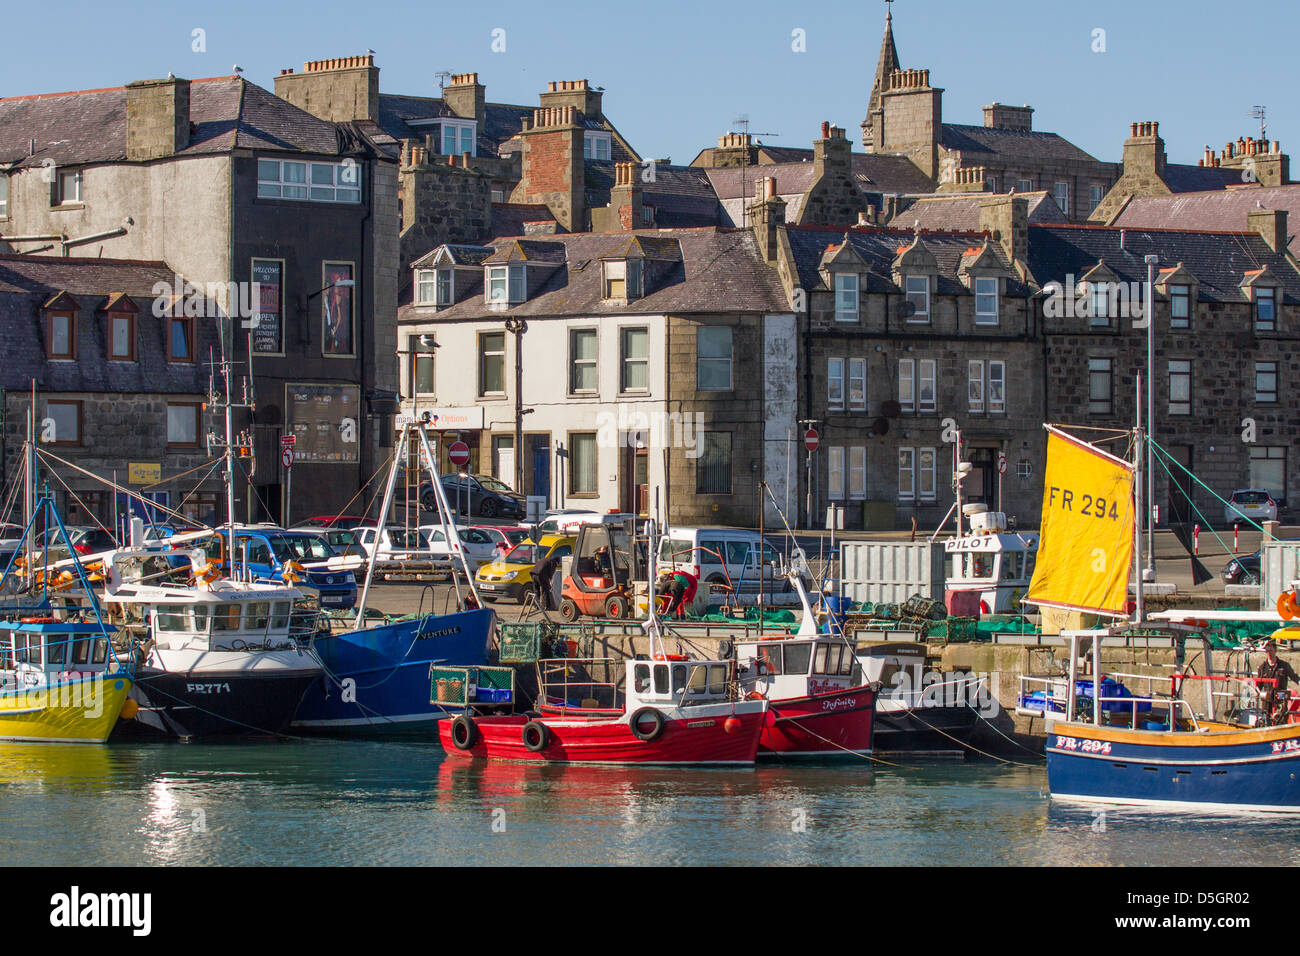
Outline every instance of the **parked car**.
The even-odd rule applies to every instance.
[[[471,567],[476,567],[496,559],[496,540],[480,529],[466,526],[457,526],[457,534],[465,553],[466,558]],[[426,546],[433,555],[447,558],[452,561],[453,567],[458,569],[459,560],[455,555],[442,525],[426,525],[419,528],[426,541]]]
[[[1230,584],[1256,584],[1260,583],[1261,552],[1257,551],[1253,554],[1240,556],[1229,561],[1222,570],[1222,576],[1225,583]]]
[[[1233,492],[1225,508],[1225,522],[1229,525],[1245,519],[1259,523],[1268,520],[1278,520],[1278,508],[1277,503],[1269,491],[1261,489],[1240,489]]]
[[[350,608],[355,606],[357,598],[357,585],[354,571],[359,559],[338,555],[318,534],[288,531],[251,526],[238,526],[234,533],[234,566],[241,570],[246,569],[253,580],[280,583],[286,580],[286,566],[293,562],[301,566],[304,577],[296,583],[297,587],[318,593],[321,608]],[[211,560],[225,559],[226,567],[230,568],[230,556],[222,554],[229,540],[228,531],[223,528],[216,531],[203,548]]]
[[[365,523],[369,520],[361,516],[342,515],[334,516],[318,516],[309,518],[297,523],[297,527],[304,528],[332,528],[352,530]]]
[[[365,559],[368,554],[365,548],[358,542],[356,531],[336,526],[322,526],[302,525],[289,530],[296,532],[314,534],[324,539],[335,552],[342,555],[354,555]]]
[[[441,476],[444,494],[450,507],[460,513],[488,518],[495,517],[523,519],[527,514],[525,496],[518,494],[503,482],[490,476],[449,474]],[[422,507],[428,511],[437,512],[437,504],[431,481],[427,479],[420,483],[418,495]]]
[[[91,554],[118,548],[118,543],[111,533],[98,527],[66,526],[68,538],[76,552],[81,555]],[[50,546],[52,558],[55,550],[62,548],[66,551],[64,538],[57,527],[51,527],[45,531],[44,540]]]
[[[493,561],[480,567],[474,577],[479,592],[485,599],[491,601],[503,596],[515,601],[521,601],[525,593],[532,585],[532,569],[535,564],[547,557],[563,557],[572,553],[576,540],[573,536],[552,534],[541,537],[540,542],[526,539],[509,552],[503,559]]]
[[[661,540],[657,564],[659,570],[684,570],[699,579],[701,583],[729,585],[736,590],[757,590],[761,579],[770,588],[778,576],[783,562],[780,554],[773,545],[762,540],[757,532],[740,529],[718,528],[671,528]],[[778,590],[788,586],[788,582],[776,581]]]
[[[360,526],[355,531],[358,543],[367,553],[367,559],[373,550],[375,574],[393,574],[442,573],[451,571],[452,563],[449,558],[431,554],[426,539],[419,528],[408,528],[392,524],[378,530],[373,524]]]

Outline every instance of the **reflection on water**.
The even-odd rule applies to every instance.
[[[801,864],[1184,865],[1300,862],[1300,820],[1235,816],[1193,817],[1126,808],[1063,805],[1046,799],[1044,768],[971,762],[871,768],[860,762],[761,766],[756,769],[587,768],[480,762],[447,757],[431,743],[320,740],[263,743],[78,746],[0,745],[0,863],[80,865],[149,864],[228,865],[494,864]]]

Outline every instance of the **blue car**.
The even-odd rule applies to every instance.
[[[285,565],[292,561],[302,567],[295,585],[301,589],[318,593],[321,607],[328,609],[349,609],[355,606],[358,594],[356,578],[352,570],[326,565],[333,558],[337,564],[344,559],[325,542],[318,534],[258,528],[236,528],[235,533],[235,564],[242,571],[246,568],[253,580],[278,583],[285,582]],[[205,549],[213,560],[218,558],[219,543],[227,540],[227,530],[221,529],[219,535]]]

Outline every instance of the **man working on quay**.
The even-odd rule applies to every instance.
[[[1272,638],[1263,645],[1268,658],[1260,665],[1256,677],[1275,682],[1259,685],[1259,690],[1262,696],[1262,705],[1268,715],[1271,724],[1286,723],[1287,715],[1284,705],[1289,680],[1300,683],[1300,677],[1288,662],[1281,660],[1277,655],[1277,644]],[[1280,713],[1274,713],[1279,709],[1279,705],[1283,705]]]
[[[692,602],[698,589],[698,578],[682,570],[662,573],[657,580],[657,589],[668,597],[668,602],[663,612],[665,616],[684,617],[684,608]]]

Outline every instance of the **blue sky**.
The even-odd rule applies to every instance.
[[[824,119],[845,127],[856,141],[880,45],[886,3],[877,0],[802,2],[703,0],[454,3],[230,2],[221,3],[113,2],[93,6],[53,1],[10,5],[6,11],[6,56],[0,59],[0,96],[111,86],[171,72],[188,77],[224,75],[238,62],[247,78],[270,89],[279,70],[318,58],[345,56],[375,49],[384,92],[437,95],[439,71],[479,73],[490,101],[533,104],[548,80],[586,78],[605,88],[605,113],[642,154],[686,163],[745,113],[767,143],[807,147]],[[1171,161],[1195,163],[1205,147],[1259,132],[1249,109],[1261,103],[1268,107],[1268,135],[1293,150],[1297,120],[1290,66],[1300,4],[1266,0],[1225,8],[1221,3],[1099,0],[1070,4],[1009,0],[993,3],[898,1],[893,4],[896,41],[904,68],[930,68],[932,83],[944,88],[944,120],[980,124],[982,105],[994,101],[1035,106],[1034,127],[1062,134],[1100,159],[1117,161],[1131,121],[1158,119]],[[804,30],[807,52],[792,51],[792,30]],[[206,53],[191,50],[194,29],[205,30]],[[505,30],[505,52],[492,52],[493,30]],[[1105,30],[1105,52],[1092,52],[1096,29]]]

